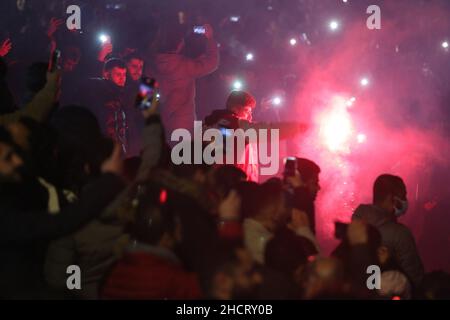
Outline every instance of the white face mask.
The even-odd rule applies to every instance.
[[[394,208],[394,213],[396,217],[399,217],[403,215],[407,212],[408,208],[408,202],[407,200],[403,200],[398,197],[395,197],[394,199],[399,202],[401,203],[401,207],[399,208],[398,209],[395,205]]]

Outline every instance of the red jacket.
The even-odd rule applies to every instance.
[[[136,300],[153,299],[171,299],[176,300],[201,298],[201,293],[198,280],[195,274],[184,271],[181,265],[164,258],[145,252],[131,252],[126,254],[117,264],[106,281],[101,296],[106,299],[132,299]]]

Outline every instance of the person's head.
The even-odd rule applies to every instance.
[[[247,177],[245,173],[240,169],[234,166],[230,165],[223,165],[217,167],[213,169],[212,173],[213,177],[213,184],[215,193],[221,198],[226,197],[231,190],[236,188],[239,183],[245,181]]]
[[[33,173],[44,178],[51,180],[50,176],[55,173],[53,166],[57,140],[56,133],[51,127],[46,124],[42,124],[31,118],[23,117],[17,121],[8,125],[8,129],[16,145],[20,148],[23,153],[24,159],[27,163],[27,167],[32,170]]]
[[[317,195],[321,188],[319,182],[319,175],[321,171],[320,167],[314,162],[308,159],[302,158],[297,158],[297,168],[300,174],[302,181],[303,182],[313,198],[314,200],[317,196]]]
[[[287,222],[288,217],[286,207],[285,197],[283,188],[281,184],[271,183],[266,182],[260,186],[259,192],[260,200],[259,200],[257,212],[254,218],[264,225],[268,231],[274,232]]]
[[[258,287],[263,283],[263,276],[256,267],[249,251],[242,246],[239,245],[232,249],[230,255],[215,271],[211,281],[209,292],[210,297],[214,299],[224,300],[255,299],[257,294]]]
[[[26,0],[17,0],[16,3],[17,8],[19,11],[23,11],[25,8],[26,4]]]
[[[107,60],[104,65],[103,74],[104,78],[110,81],[115,84],[115,85],[120,87],[124,87],[126,83],[126,79],[127,69],[125,62],[123,60],[115,58],[114,58]]]
[[[229,96],[227,100],[226,105],[227,110],[231,111],[236,114],[239,119],[251,121],[252,119],[252,114],[253,110],[256,106],[256,101],[254,97],[250,94],[246,92],[242,91],[232,91]]]
[[[241,204],[240,215],[243,218],[253,217],[257,213],[258,207],[258,203],[260,199],[259,194],[259,190],[260,186],[256,182],[250,181],[245,181],[240,183],[236,188],[237,191],[240,196],[241,200]]]
[[[135,52],[130,54],[125,57],[125,61],[127,66],[128,77],[129,76],[131,80],[135,81],[139,81],[141,79],[143,72],[144,64],[144,60],[142,56]]]
[[[176,199],[171,199],[172,195],[167,189],[152,187],[147,185],[139,197],[134,221],[130,228],[130,232],[133,239],[141,243],[154,246],[159,246],[171,250],[175,248],[177,244],[181,242],[182,235],[181,232],[181,224],[175,204]]]
[[[305,250],[305,239],[301,237],[297,237],[287,238],[274,236],[267,244],[265,250],[265,265],[270,268],[284,274],[292,280],[294,279],[299,269],[302,269],[308,260]]]
[[[97,175],[100,171],[100,165],[110,153],[112,149],[112,142],[103,136],[97,119],[93,113],[86,108],[78,106],[65,106],[56,111],[52,116],[51,123],[57,134],[57,159],[58,166],[64,187],[74,190],[80,190],[91,177]]]
[[[344,237],[338,247],[333,251],[332,255],[342,261],[347,271],[351,270],[350,266],[352,262],[352,248],[361,244],[364,244],[365,255],[372,263],[385,266],[389,257],[387,252],[387,248],[382,245],[382,240],[381,235],[377,228],[360,220],[354,220],[349,224]]]
[[[21,182],[21,178],[20,170],[23,165],[23,161],[16,151],[14,145],[12,137],[9,133],[5,128],[0,126],[0,184],[9,183],[17,183]]]
[[[183,163],[178,165],[171,165],[172,170],[175,175],[180,178],[187,179],[193,182],[198,185],[205,186],[211,183],[212,178],[211,177],[212,173],[211,172],[212,167],[204,162],[197,164],[194,158],[195,151],[190,154],[190,164]],[[185,141],[186,145],[186,149],[183,149],[183,153],[186,150],[195,150],[194,141]],[[205,144],[201,147],[204,148]]]
[[[69,46],[64,49],[63,54],[63,61],[62,65],[64,73],[65,72],[73,72],[76,67],[79,64],[81,56],[81,52],[79,48],[75,46]]]
[[[373,188],[373,203],[376,205],[397,216],[400,216],[406,213],[408,206],[406,185],[400,177],[394,175],[388,174],[383,174],[378,177],[375,181]]]

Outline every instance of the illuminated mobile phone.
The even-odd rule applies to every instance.
[[[56,70],[60,68],[59,63],[61,55],[61,54],[60,50],[55,49],[51,56],[51,58],[48,66],[48,70],[49,72],[53,72]]]
[[[152,78],[144,77],[143,77],[139,86],[139,91],[136,98],[135,106],[140,109],[143,110],[147,109],[151,107],[154,96],[154,94],[159,101],[159,94],[156,89],[156,80]]]
[[[206,32],[206,28],[203,26],[194,26],[193,31],[195,32],[193,33],[200,34],[205,34]]]

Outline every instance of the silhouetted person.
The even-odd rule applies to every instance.
[[[352,219],[363,219],[380,230],[383,244],[392,252],[392,256],[410,280],[417,290],[420,285],[424,276],[424,268],[420,257],[417,251],[415,240],[410,230],[404,225],[397,221],[399,217],[405,214],[408,208],[407,192],[406,187],[403,181],[400,177],[388,174],[383,174],[378,177],[375,182],[373,188],[373,204],[363,204],[358,207],[353,214]]]
[[[193,59],[187,57],[181,54],[184,46],[184,38],[186,31],[182,26],[171,26],[167,29],[162,28],[160,32],[160,42],[158,46],[158,51],[154,59],[148,65],[152,71],[146,71],[147,74],[153,74],[160,84],[161,98],[161,115],[166,128],[167,137],[169,141],[172,131],[176,129],[183,128],[193,132],[194,121],[196,120],[196,110],[195,105],[196,87],[195,80],[200,77],[208,75],[217,69],[219,61],[219,57],[217,44],[213,37],[213,31],[211,26],[205,25],[205,36],[207,39],[207,48],[205,54],[197,58]]]

